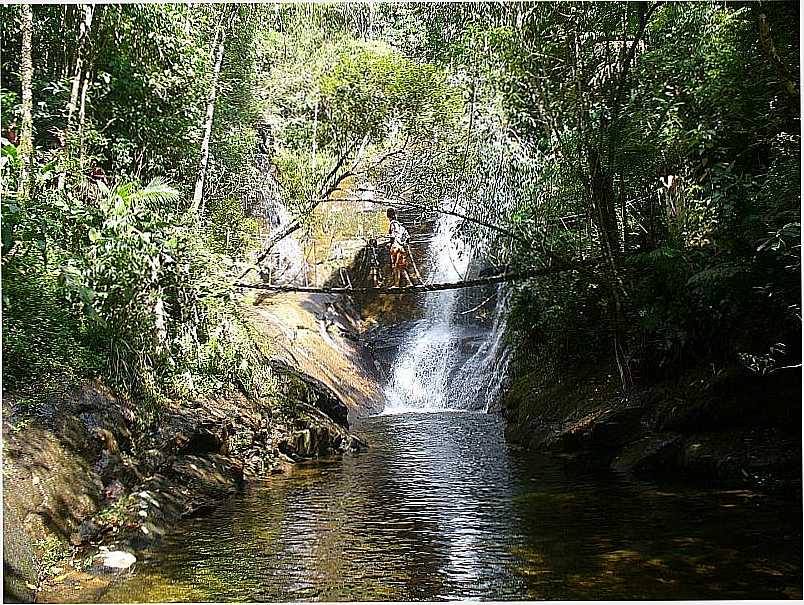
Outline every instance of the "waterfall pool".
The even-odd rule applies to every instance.
[[[371,444],[368,453],[299,466],[291,474],[256,483],[206,516],[189,520],[136,564],[134,573],[101,596],[105,602],[234,601],[517,599],[697,599],[802,598],[800,504],[750,491],[655,484],[617,475],[596,459],[533,455],[510,448],[503,438],[503,420],[496,415],[462,412],[390,414],[363,419],[353,428]]]

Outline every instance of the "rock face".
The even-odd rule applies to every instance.
[[[32,602],[34,597],[34,592],[31,587],[36,586],[38,579],[37,563],[30,543],[30,539],[26,532],[17,510],[3,501],[3,531],[4,553],[3,571],[4,581],[4,602]],[[4,490],[9,490],[8,482]]]
[[[51,536],[66,542],[82,523],[97,511],[102,497],[103,477],[93,465],[105,451],[105,457],[113,456],[99,442],[98,436],[102,427],[120,423],[117,440],[125,441],[127,433],[123,409],[101,385],[88,384],[36,411],[38,420],[35,424],[29,415],[21,415],[14,404],[14,397],[4,397],[3,405],[4,539],[4,585],[6,593],[22,600],[31,600],[31,586],[37,586],[40,573],[34,546]]]
[[[86,384],[67,396],[49,418],[36,417],[21,429],[13,398],[4,402],[4,584],[8,598],[31,602],[40,577],[49,571],[40,568],[33,545],[55,535],[61,544],[87,548],[94,544],[113,542],[124,550],[105,552],[90,570],[90,576],[128,568],[134,560],[128,551],[146,547],[166,533],[178,520],[210,510],[219,500],[237,492],[248,478],[270,475],[287,463],[302,459],[356,451],[365,446],[346,427],[346,409],[328,388],[297,373],[278,369],[277,374],[290,398],[286,401],[254,401],[235,393],[200,401],[165,404],[154,430],[132,450],[133,413],[100,384]]]
[[[246,309],[253,325],[270,342],[271,348],[267,353],[273,360],[326,387],[346,408],[349,419],[382,411],[384,403],[379,377],[370,351],[359,341],[360,321],[356,313],[337,296],[331,295],[290,293],[292,294],[257,295],[254,303]]]
[[[618,393],[616,378],[594,375],[563,384],[541,384],[537,372],[519,376],[503,401],[503,412],[506,417],[508,438],[535,449],[566,451],[592,450],[610,460],[613,469],[642,476],[673,476],[697,480],[716,481],[735,486],[794,494],[801,491],[801,435],[790,427],[800,427],[800,392],[783,380],[775,383],[767,379],[728,374],[721,378],[686,376],[672,384],[656,384],[638,389],[625,398]]]

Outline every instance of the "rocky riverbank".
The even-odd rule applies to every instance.
[[[201,513],[240,489],[249,480],[270,477],[305,459],[360,451],[367,446],[348,431],[349,418],[366,413],[378,404],[379,388],[373,380],[371,360],[356,340],[348,309],[336,309],[329,301],[276,299],[255,302],[247,309],[265,343],[265,359],[278,386],[272,395],[254,399],[234,390],[192,400],[170,402],[160,407],[152,424],[145,425],[136,404],[115,394],[99,381],[87,381],[56,396],[32,399],[19,392],[3,395],[4,540],[4,581],[6,600],[66,602],[86,599],[87,592],[100,595],[117,573],[130,568],[139,550],[150,546],[183,519]],[[284,343],[286,331],[307,328],[303,336]]]
[[[700,481],[798,496],[801,492],[801,374],[795,370],[759,377],[733,367],[726,369],[699,368],[675,378],[637,386],[627,397],[622,394],[617,376],[593,371],[577,375],[560,383],[547,383],[537,369],[518,373],[502,402],[502,410],[508,424],[506,434],[509,439],[532,449],[566,452],[589,452],[609,459],[612,469],[641,476]]]

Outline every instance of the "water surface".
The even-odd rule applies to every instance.
[[[369,452],[301,467],[289,475],[256,484],[209,515],[189,521],[137,566],[134,576],[104,594],[104,601],[228,601],[516,599],[626,599],[801,598],[801,511],[797,503],[746,491],[660,486],[617,475],[593,459],[536,456],[512,450],[504,441],[499,416],[461,412],[438,413],[388,415],[365,419],[354,428],[372,444]]]

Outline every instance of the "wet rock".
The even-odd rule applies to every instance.
[[[15,528],[6,528],[6,585],[16,582],[6,593],[22,600],[34,598],[30,587],[38,580],[32,544],[54,536],[79,546],[115,539],[121,559],[113,560],[108,553],[97,561],[97,571],[130,569],[132,555],[125,551],[148,547],[180,519],[210,509],[242,487],[245,473],[257,477],[284,471],[281,459],[292,461],[365,449],[367,445],[346,430],[349,411],[343,401],[366,408],[372,403],[376,385],[364,376],[359,381],[339,378],[352,375],[360,356],[352,360],[349,346],[343,351],[330,351],[339,367],[332,369],[329,358],[308,366],[278,371],[290,387],[285,401],[250,399],[237,392],[222,392],[203,400],[166,402],[160,410],[159,421],[146,434],[131,432],[136,415],[99,383],[89,383],[48,404],[45,422],[42,416],[21,431],[11,431],[5,403],[3,413],[5,494],[4,506],[14,508],[5,520],[19,519],[20,552],[27,551],[33,568],[25,572],[26,554],[18,555],[8,541]],[[100,507],[116,504],[110,515],[97,516]],[[312,367],[325,370],[316,378],[308,377]],[[88,582],[96,583],[104,578],[96,577]]]
[[[103,445],[103,449],[105,449],[111,454],[118,454],[120,450],[117,440],[113,433],[105,428],[95,427],[92,432],[95,436]]]
[[[613,469],[645,476],[682,476],[686,478],[720,482],[737,487],[758,489],[790,494],[799,493],[801,488],[801,443],[775,429],[743,429],[684,435],[677,433],[659,433],[646,436],[624,447],[611,464]]]
[[[46,531],[54,533],[64,539],[77,529],[81,522],[96,512],[101,496],[102,482],[84,458],[77,454],[52,431],[39,427],[29,427],[24,433],[11,437],[5,434],[4,453],[4,503],[15,509],[20,518],[26,519],[27,529],[33,531],[32,538],[34,542],[44,537]],[[32,529],[38,527],[39,531]]]
[[[294,433],[290,438],[291,448],[293,452],[302,457],[318,457],[337,450],[338,444],[342,439],[340,435],[333,435],[326,427],[313,425],[306,429]]]
[[[109,502],[113,502],[119,499],[125,492],[125,488],[121,482],[115,479],[105,486],[103,490],[103,497],[105,501]]]
[[[555,423],[541,427],[539,439],[550,449],[569,451],[580,449],[615,449],[632,441],[639,436],[641,429],[641,420],[645,410],[639,406],[624,406],[614,403],[607,406],[594,409],[578,419],[561,423]]]
[[[322,399],[320,408],[343,425],[343,407],[347,408],[347,415],[358,415],[381,410],[383,406],[383,394],[373,357],[368,348],[347,334],[356,331],[361,321],[350,305],[326,296],[288,296],[279,295],[259,299],[246,311],[254,327],[266,340],[272,343],[271,350],[266,352],[278,374],[286,376],[296,374],[308,382],[315,381],[335,397]],[[320,329],[321,318],[328,319],[344,327],[335,334]],[[333,408],[327,409],[327,404],[332,404]]]
[[[148,474],[152,474],[162,467],[166,462],[168,457],[163,451],[156,448],[150,448],[143,453],[142,461]]]
[[[705,479],[713,479],[733,485],[789,494],[801,493],[801,441],[777,429],[757,428],[691,435],[685,438],[679,450],[676,460],[677,467],[689,476]]]
[[[170,479],[166,481],[163,492],[181,484],[183,491],[178,491],[181,497],[178,504],[180,517],[189,517],[211,509],[220,500],[237,492],[244,482],[243,463],[234,458],[213,454],[208,457],[184,456],[177,458],[170,471]]]
[[[299,412],[296,423],[304,427],[297,429],[278,442],[278,450],[280,457],[294,461],[306,458],[313,458],[347,452],[359,451],[367,448],[366,444],[319,410],[310,406],[300,404],[297,408]]]
[[[632,441],[639,435],[641,428],[641,421],[645,411],[642,407],[636,406],[616,407],[608,413],[603,415],[593,427],[590,433],[590,443],[593,447],[614,448],[622,446]]]
[[[300,461],[300,457],[296,456],[295,453],[291,452],[286,453],[280,449],[280,450],[277,456],[281,461],[291,464],[295,464],[296,462]],[[286,444],[281,444],[281,446],[286,447]]]
[[[85,544],[92,540],[98,533],[99,528],[92,519],[85,520],[79,525],[78,530],[70,535],[70,541],[73,545],[78,546]]]
[[[346,446],[345,451],[352,453],[362,452],[368,450],[368,444],[364,441],[354,435],[350,435],[348,439],[345,442]]]
[[[303,401],[307,401],[335,422],[344,427],[348,427],[348,409],[328,385],[314,377],[303,375],[282,360],[272,360],[271,365],[278,374],[286,378],[286,385],[291,391],[293,396]]]
[[[242,487],[247,466],[251,478],[284,471],[279,459],[296,460],[366,448],[345,429],[349,412],[336,391],[342,381],[329,379],[328,360],[323,378],[308,380],[306,367],[285,378],[296,386],[285,401],[250,399],[237,392],[223,392],[202,400],[166,402],[152,431],[133,434],[134,412],[98,383],[89,383],[46,405],[46,413],[20,431],[4,401],[3,425],[4,441],[4,535],[4,582],[7,600],[31,601],[35,598],[60,602],[75,600],[77,589],[84,596],[108,585],[114,574],[132,567],[135,549],[149,547],[182,518],[209,510]],[[34,594],[39,574],[33,543],[54,537],[80,546],[114,539],[117,547],[98,556],[93,569],[95,576],[66,575],[56,570],[52,572],[60,581],[44,582],[41,595]],[[118,503],[110,516],[96,517],[99,507]],[[339,354],[344,369],[332,372],[336,377],[352,370],[347,358]],[[369,388],[355,390],[355,396],[373,392]],[[284,439],[287,453],[281,454],[278,445]]]
[[[210,453],[222,453],[224,439],[218,434],[216,434],[205,427],[203,427],[189,437],[181,448],[181,453],[197,455],[202,455]]]

